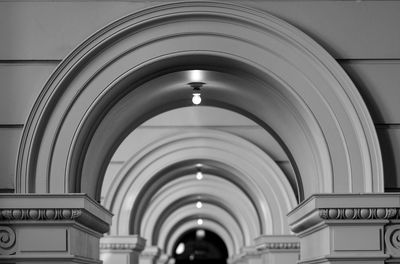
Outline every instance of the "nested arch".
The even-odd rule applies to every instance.
[[[111,185],[104,189],[104,205],[114,213],[114,223],[111,228],[111,234],[126,235],[132,233],[140,233],[142,222],[147,210],[150,203],[154,201],[157,191],[163,191],[167,183],[175,180],[186,186],[186,192],[174,193],[178,196],[187,194],[192,187],[194,193],[195,188],[189,178],[183,178],[181,173],[170,175],[163,173],[165,168],[174,167],[182,167],[177,165],[188,160],[192,165],[192,172],[195,172],[196,161],[203,161],[207,169],[207,164],[214,164],[219,167],[215,171],[227,170],[229,176],[224,179],[214,177],[197,184],[205,187],[205,193],[210,192],[217,194],[218,190],[212,187],[213,183],[223,189],[228,188],[227,193],[239,193],[249,200],[249,206],[254,209],[251,229],[257,228],[258,232],[248,232],[256,235],[265,234],[286,234],[288,230],[285,219],[287,212],[294,208],[297,202],[294,192],[283,172],[269,156],[259,148],[247,141],[230,133],[206,129],[196,129],[161,139],[151,144],[134,155],[115,176]],[[169,198],[155,205],[169,204],[174,194],[169,194]],[[154,217],[152,221],[156,221],[158,217]]]
[[[191,177],[185,177],[171,183],[167,190],[160,190],[161,194],[157,195],[152,201],[141,220],[142,222],[140,234],[146,238],[150,238],[154,242],[152,238],[159,234],[153,235],[161,229],[157,228],[164,223],[166,218],[180,208],[185,207],[189,209],[196,214],[201,214],[214,207],[218,207],[227,212],[238,224],[243,231],[242,232],[253,238],[260,236],[262,228],[256,211],[251,201],[239,190],[225,181],[207,174],[207,178],[200,183],[192,180]],[[203,204],[203,208],[196,208],[195,203],[200,200]],[[233,195],[236,199],[232,201]]]
[[[200,227],[193,221],[188,221],[184,223],[179,223],[179,227],[174,228],[172,232],[168,232],[166,231],[161,233],[158,244],[160,248],[165,248],[166,253],[170,256],[173,256],[174,252],[174,246],[182,235],[191,230],[200,229],[210,230],[219,236],[224,242],[227,248],[229,257],[233,256],[240,253],[240,249],[243,243],[236,235],[231,233],[226,227],[217,222],[213,221],[207,221]]]
[[[113,152],[122,140],[130,131],[149,118],[166,110],[188,105],[186,79],[172,73],[195,68],[226,73],[226,78],[214,83],[204,104],[229,107],[252,115],[269,126],[281,138],[298,169],[298,173],[305,187],[305,196],[320,192],[383,192],[383,172],[378,140],[369,114],[357,90],[339,65],[318,45],[299,30],[268,14],[247,8],[223,3],[192,2],[163,5],[138,12],[117,21],[99,31],[78,47],[63,61],[47,82],[34,106],[24,129],[17,164],[17,192],[55,193],[84,192],[99,201],[102,177]],[[167,85],[153,82],[158,78],[164,78],[170,81]],[[233,85],[239,81],[248,85]]]

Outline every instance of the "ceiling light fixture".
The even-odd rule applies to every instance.
[[[198,219],[197,222],[198,225],[203,225],[203,220],[202,219]]]
[[[196,179],[198,180],[202,180],[204,176],[203,175],[202,171],[201,171],[199,167],[198,170],[196,174]]]
[[[192,95],[193,93],[192,102],[194,105],[198,105],[200,104],[202,100],[201,95],[201,90],[200,88],[206,83],[200,82],[191,82],[187,84],[189,85],[193,88]]]
[[[199,201],[196,203],[196,207],[199,209],[202,208],[203,205],[201,201]]]

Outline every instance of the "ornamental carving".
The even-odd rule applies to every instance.
[[[299,249],[300,247],[300,243],[298,242],[268,242],[270,243],[266,243],[262,244],[262,246],[258,248],[258,250],[273,249]]]
[[[390,255],[393,257],[400,257],[400,225],[390,225],[386,227],[385,234],[385,253]]]
[[[78,218],[83,212],[79,209],[2,209],[0,212],[0,221],[21,220],[34,220],[38,221],[45,220],[70,220]]]
[[[139,248],[137,244],[129,243],[100,243],[100,249],[113,250],[124,250],[129,249],[131,250]]]
[[[340,220],[371,219],[394,219],[399,217],[399,213],[398,208],[330,208],[328,209],[319,209],[319,215],[322,219],[331,220]]]
[[[15,253],[14,244],[15,246],[16,237],[15,233],[13,229],[7,226],[0,226],[0,255],[9,255]]]

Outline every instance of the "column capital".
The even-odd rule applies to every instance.
[[[161,254],[157,261],[157,264],[165,264],[169,263],[170,257],[168,254]]]
[[[387,222],[392,219],[399,219],[400,205],[400,194],[382,193],[380,194],[316,194],[311,196],[290,212],[288,214],[288,219],[291,230],[296,233],[300,233],[313,226],[322,223],[320,222],[330,223],[350,221],[357,221],[382,222]]]
[[[296,236],[292,235],[262,235],[254,240],[256,248],[261,256],[262,263],[269,263],[273,264],[284,263],[295,263],[298,261],[300,250],[300,244],[299,240]]]
[[[74,263],[99,263],[99,240],[103,233],[107,232],[111,223],[112,214],[98,203],[84,194],[0,194],[0,229],[2,238],[0,245],[0,260],[5,259],[12,262],[23,261],[27,263],[31,262]]]
[[[389,237],[397,236],[396,228],[387,228],[393,224],[399,223],[400,203],[400,195],[392,193],[371,194],[316,194],[306,200],[288,214],[290,228],[300,239],[301,263],[375,263],[382,263],[389,258],[397,254],[388,246]]]
[[[45,222],[48,224],[53,224],[63,222],[67,223],[72,221],[80,224],[102,234],[108,231],[112,218],[112,213],[107,210],[91,198],[84,194],[0,194],[0,199],[2,207],[0,210],[0,224],[7,224],[19,225],[28,224],[39,224]]]
[[[292,235],[264,235],[257,237],[255,240],[256,249],[261,252],[266,251],[299,251],[300,245],[299,239],[296,236]]]
[[[126,250],[140,252],[144,249],[146,241],[146,240],[138,235],[131,235],[127,236],[106,236],[100,239],[100,248],[102,251],[107,250],[113,250],[111,251],[120,250]]]
[[[143,251],[142,250],[141,256],[147,257],[156,258],[160,256],[161,252],[160,248],[156,246],[146,246]]]
[[[144,250],[141,253],[139,259],[139,263],[144,264],[155,264],[157,261],[161,253],[161,251],[159,247],[152,245],[154,246],[146,246]]]
[[[260,252],[257,250],[255,246],[245,246],[240,249],[240,253],[233,256],[229,259],[228,258],[228,263],[230,264],[234,264],[253,263],[255,259],[256,261],[259,260],[261,261],[260,256]]]

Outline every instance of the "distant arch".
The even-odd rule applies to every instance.
[[[267,154],[251,143],[239,137],[229,133],[206,129],[198,129],[165,138],[153,143],[131,158],[118,173],[104,195],[104,205],[114,213],[114,224],[111,230],[112,235],[126,235],[132,233],[140,233],[140,225],[146,212],[139,209],[142,207],[149,208],[150,197],[144,200],[145,191],[158,190],[167,184],[162,180],[165,175],[159,175],[160,170],[186,160],[210,160],[214,163],[224,165],[224,170],[230,170],[230,176],[229,180],[244,190],[236,191],[248,196],[255,209],[253,216],[253,228],[259,228],[259,234],[284,234],[288,232],[288,228],[285,222],[286,215],[297,203],[294,192],[284,174],[276,164]],[[196,184],[204,187],[205,193],[217,193],[213,185],[220,186],[221,189],[231,188],[224,180],[207,176],[208,179]],[[194,183],[187,179],[183,178],[177,184],[186,191],[174,195],[188,195],[189,191],[197,189],[190,186]],[[160,204],[169,204],[172,200],[164,200]],[[177,176],[171,175],[167,180],[172,181]],[[140,202],[144,204],[134,206]],[[151,189],[145,187],[151,185]]]

